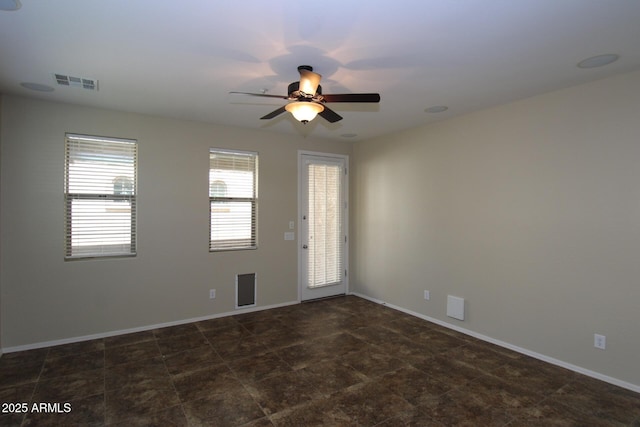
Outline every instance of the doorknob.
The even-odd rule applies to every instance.
[[[305,244],[301,247],[304,249],[308,249],[308,245]]]

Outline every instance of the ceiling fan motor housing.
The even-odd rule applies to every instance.
[[[299,80],[288,85],[288,93],[289,99],[295,99],[306,98],[310,99],[314,98],[314,96],[322,94],[322,89],[320,85],[317,86],[316,94],[307,94],[300,91],[299,88],[300,85]]]

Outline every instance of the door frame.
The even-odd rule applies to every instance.
[[[298,188],[297,197],[298,210],[297,215],[297,226],[298,236],[296,240],[297,244],[298,268],[298,272],[297,276],[298,280],[297,287],[298,294],[297,301],[302,303],[302,288],[304,280],[302,268],[304,251],[301,246],[305,243],[302,240],[301,224],[303,223],[302,217],[305,210],[302,204],[303,196],[302,179],[304,171],[303,156],[313,156],[338,159],[344,161],[345,167],[345,172],[343,176],[344,181],[343,196],[344,209],[343,222],[343,226],[344,234],[346,238],[344,254],[344,268],[346,273],[344,277],[345,289],[345,294],[349,294],[349,249],[350,245],[349,240],[349,156],[345,154],[330,153],[302,150],[298,150],[297,162],[298,164],[298,173],[297,184]]]

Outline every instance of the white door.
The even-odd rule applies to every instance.
[[[348,158],[344,156],[323,155],[300,152],[299,159],[300,176],[299,181],[299,201],[300,205],[299,228],[299,278],[300,300],[308,300],[347,293],[347,261],[348,257],[347,244],[347,173],[346,166]]]

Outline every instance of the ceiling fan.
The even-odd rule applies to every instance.
[[[322,89],[319,84],[322,76],[314,72],[312,67],[308,65],[302,65],[297,68],[300,74],[300,80],[288,85],[288,96],[274,95],[263,93],[253,93],[232,91],[230,93],[282,99],[293,101],[281,107],[262,117],[263,120],[274,118],[284,112],[289,111],[299,121],[305,124],[312,120],[318,115],[332,123],[342,120],[342,117],[335,112],[324,105],[326,103],[342,102],[345,103],[378,103],[381,96],[377,93],[335,94],[322,94]]]

